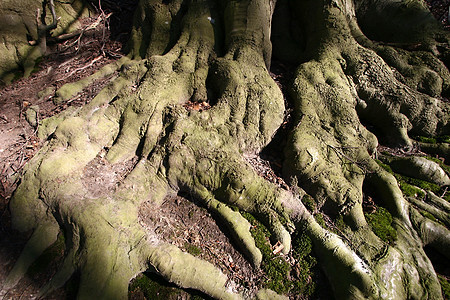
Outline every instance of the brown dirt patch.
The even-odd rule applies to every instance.
[[[96,28],[82,34],[56,44],[49,45],[50,54],[45,57],[38,66],[39,70],[34,73],[29,77],[18,80],[0,90],[0,287],[19,256],[29,235],[18,234],[11,230],[8,203],[12,194],[20,180],[24,166],[40,148],[43,142],[37,138],[37,128],[29,124],[26,119],[26,113],[28,109],[33,108],[37,110],[37,122],[57,114],[71,106],[81,106],[87,103],[108,83],[110,78],[106,78],[96,81],[71,100],[59,105],[55,105],[52,100],[56,90],[66,83],[73,82],[93,74],[103,66],[116,60],[122,56],[123,40],[116,40],[112,38],[108,20],[103,20]],[[34,299],[39,289],[56,271],[59,260],[55,259],[41,270],[22,279],[16,287],[8,292],[0,290],[0,299]],[[127,169],[127,165],[110,167],[99,159],[90,164],[85,171],[86,181],[96,171],[103,173],[111,171],[114,178],[104,178],[108,183],[115,182]],[[69,297],[64,289],[60,289],[44,299],[65,299]],[[82,24],[86,26],[98,20],[98,16],[82,20]],[[90,185],[94,194],[99,192],[95,188],[99,183]]]
[[[118,185],[134,167],[137,163],[138,157],[136,156],[132,159],[122,163],[112,164],[107,161],[104,157],[106,155],[106,151],[104,150],[84,168],[83,172],[82,181],[83,185],[89,193],[89,196],[93,198],[98,198],[112,193]]]
[[[103,4],[118,5],[119,14],[114,14],[91,31],[87,32],[81,38],[77,36],[57,44],[49,45],[50,54],[43,59],[39,66],[39,70],[27,78],[21,79],[0,90],[0,287],[17,259],[29,235],[20,235],[11,230],[8,208],[8,202],[20,179],[23,167],[39,149],[42,143],[36,136],[36,128],[30,125],[25,118],[26,111],[33,106],[38,106],[37,120],[41,120],[59,113],[70,106],[81,106],[89,102],[108,82],[109,78],[102,79],[94,83],[70,101],[58,106],[54,104],[52,100],[56,90],[66,83],[75,81],[90,75],[103,66],[121,57],[123,44],[127,39],[127,33],[121,29],[123,22],[131,23],[135,1],[131,0],[113,1],[104,1]],[[225,234],[226,232],[208,211],[183,197],[174,195],[165,199],[161,206],[155,207],[145,202],[140,209],[140,220],[143,225],[154,230],[161,240],[173,243],[185,251],[195,254],[217,266],[235,283],[234,289],[252,296],[256,287],[264,278],[261,272],[254,270],[249,263],[245,260]],[[129,170],[134,161],[119,165],[111,166],[99,156],[84,169],[85,184],[94,196],[111,191]],[[11,292],[0,291],[0,299],[35,299],[38,290],[54,273],[63,254],[56,253],[59,258],[48,264],[43,271],[27,276]],[[288,188],[286,184],[280,177],[282,159],[278,156],[282,145],[276,136],[272,145],[265,161],[259,156],[248,157],[247,160],[261,176],[283,188]],[[448,29],[448,9],[450,0],[426,0],[437,19]],[[283,66],[274,64],[271,76],[284,88]],[[67,299],[74,295],[61,288],[45,299]],[[190,103],[186,109],[208,109],[207,105]],[[283,137],[288,128],[290,117],[289,112],[285,119],[286,129],[276,133]],[[98,15],[83,21],[83,26],[96,21]],[[107,8],[97,7],[99,14],[103,8],[107,14]],[[286,107],[292,109],[287,102]]]

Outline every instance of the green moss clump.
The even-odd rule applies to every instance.
[[[240,212],[252,225],[251,232],[257,246],[260,250],[263,256],[261,267],[266,274],[268,279],[264,282],[263,287],[270,289],[280,294],[285,294],[290,293],[300,295],[309,296],[313,294],[315,290],[315,285],[312,279],[315,275],[313,269],[317,263],[316,259],[312,255],[312,241],[306,234],[296,232],[292,238],[292,255],[297,264],[293,267],[281,256],[273,254],[269,239],[270,234],[266,227],[258,221],[249,213]]]
[[[142,295],[149,300],[158,299],[163,300],[167,300],[184,299],[195,300],[206,299],[202,295],[195,291],[186,291],[166,282],[161,278],[154,274],[148,273],[144,273],[146,274],[141,274],[131,281],[129,288],[129,299],[142,299]]]
[[[314,217],[317,223],[321,226],[325,228],[326,226],[326,224],[322,214],[320,213],[318,213],[314,215]]]
[[[199,256],[202,252],[202,250],[198,247],[194,245],[189,243],[185,243],[184,247],[188,253],[194,256]]]
[[[377,159],[374,160],[377,162],[378,166],[379,165],[386,171],[391,174],[395,174],[394,173],[389,165],[386,164]]]
[[[399,175],[396,174],[397,180],[400,182],[405,182],[408,184],[418,187],[422,189],[431,191],[435,193],[439,192],[441,188],[438,185],[422,180]],[[423,193],[419,194],[423,196]]]
[[[336,227],[341,231],[345,231],[347,228],[348,227],[345,222],[344,219],[343,215],[339,215],[339,217],[338,215],[334,222]]]
[[[438,141],[442,143],[450,143],[450,135],[446,135],[444,136],[438,137]]]
[[[443,276],[442,275],[438,275],[439,280],[441,285],[442,292],[444,299],[450,299],[450,284],[448,280]]]
[[[450,143],[450,137],[449,135],[445,135],[443,136],[431,137],[427,137],[421,136],[415,137],[415,140],[419,141],[419,142],[432,144],[441,143]]]
[[[442,189],[437,185],[426,181],[401,175],[393,172],[390,166],[376,159],[376,161],[379,165],[388,172],[394,175],[397,180],[399,184],[400,188],[405,196],[410,197],[420,197],[422,198],[426,195],[419,188],[437,193]],[[443,163],[439,160],[440,164]]]
[[[445,136],[429,137],[420,136],[413,138],[416,140],[423,143],[435,144],[438,143],[450,143],[450,136],[448,135],[443,135]]]
[[[293,286],[292,281],[288,279],[291,268],[290,264],[282,257],[273,254],[269,239],[270,234],[266,227],[258,221],[250,214],[245,212],[240,213],[252,224],[251,233],[255,241],[256,246],[259,248],[263,256],[261,267],[266,274],[268,278],[263,285],[264,288],[268,288],[280,294],[286,294]]]
[[[422,215],[427,218],[435,222],[439,222],[440,221],[436,219],[432,214],[428,212],[423,210],[419,210]]]
[[[316,210],[317,206],[314,200],[310,195],[306,194],[301,200],[302,202],[305,206],[310,212],[314,212]]]
[[[397,238],[397,234],[396,230],[392,227],[392,223],[393,219],[390,213],[386,209],[382,207],[378,207],[374,213],[368,214],[370,213],[364,213],[367,221],[371,227],[373,231],[378,237],[384,241],[389,243],[394,242]]]
[[[420,142],[425,143],[436,144],[437,142],[438,141],[434,138],[427,137],[421,136],[417,137],[415,139]]]
[[[291,291],[298,295],[309,296],[313,295],[316,287],[315,283],[312,279],[317,275],[314,269],[317,264],[317,260],[312,254],[312,241],[304,232],[294,234],[292,240],[293,256],[297,263],[294,276],[299,279],[293,282],[293,287]]]
[[[399,180],[400,189],[401,189],[404,196],[411,197],[423,197],[426,195],[420,189],[407,183],[402,180]]]
[[[130,296],[140,290],[144,295],[146,299],[163,299],[170,298],[174,294],[175,294],[177,289],[160,283],[156,281],[151,279],[146,275],[141,274],[136,278],[132,281],[129,291]]]

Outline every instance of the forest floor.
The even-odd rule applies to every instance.
[[[116,60],[123,56],[123,47],[128,36],[129,24],[122,20],[132,20],[132,10],[123,8],[130,4],[124,2],[122,7],[109,7],[112,16],[106,8],[99,9],[96,16],[83,20],[85,26],[95,23],[100,23],[94,29],[87,31],[80,37],[75,37],[59,44],[49,45],[49,53],[39,64],[39,69],[29,77],[18,80],[0,90],[0,287],[20,254],[27,239],[26,235],[19,235],[10,228],[9,201],[20,180],[24,166],[40,148],[43,142],[37,136],[37,126],[40,120],[50,117],[72,106],[79,107],[89,102],[108,82],[109,78],[96,81],[81,93],[68,101],[57,105],[52,101],[56,90],[66,83],[78,80],[94,73],[103,66]],[[147,203],[143,204],[140,210],[140,220],[144,226],[154,230],[162,240],[176,236],[177,240],[170,241],[187,252],[196,252],[201,258],[212,262],[217,266],[235,282],[245,282],[249,291],[264,280],[264,274],[254,272],[252,268],[223,233],[209,213],[204,209],[194,204],[188,195],[167,198],[163,205],[156,209]],[[31,272],[11,291],[0,291],[0,299],[34,299],[39,289],[56,271],[59,262],[56,258],[43,267],[32,266],[40,271]],[[279,176],[280,162],[268,152],[261,156],[246,158],[259,174],[283,188],[289,188]],[[450,28],[448,17],[450,0],[427,0],[434,15],[446,29]],[[127,172],[128,166],[121,166],[114,169],[105,162],[100,160],[87,166],[85,171],[86,177],[92,172],[104,172],[119,177]],[[45,299],[66,299],[72,297],[76,278],[72,278],[71,282]],[[271,74],[283,90],[284,76],[287,71],[283,65],[275,62]],[[129,295],[133,299],[144,299],[142,291],[135,290]],[[50,253],[54,251],[62,251],[54,248],[44,255],[62,258],[63,253]],[[177,299],[186,299],[190,297],[188,293],[178,292]],[[108,181],[100,184],[92,183],[93,187],[108,186]],[[188,103],[185,109],[197,109]],[[175,288],[166,285],[167,290]]]

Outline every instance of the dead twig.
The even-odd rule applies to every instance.
[[[86,32],[96,28],[99,25],[104,21],[108,20],[112,14],[113,13],[108,13],[110,14],[103,14],[99,15],[95,21],[79,30],[73,31],[75,32],[60,35],[51,39],[52,41],[57,42],[61,42],[77,36],[79,37],[74,41],[61,50],[61,52],[63,52],[67,50],[77,44],[78,44],[77,51],[80,49],[81,41],[81,39]]]
[[[88,25],[87,25],[81,29],[77,30],[73,32],[59,35],[60,36],[52,37],[50,40],[53,42],[62,42],[69,39],[73,38],[77,36],[80,36],[87,31],[94,29],[99,25],[102,23],[100,22],[107,20],[113,14],[111,13],[107,14],[103,14],[98,16],[96,20],[92,23]]]
[[[330,148],[334,150],[334,151],[341,160],[343,162],[344,162],[343,158],[344,158],[349,161],[349,162],[354,164],[360,168],[360,169],[366,173],[373,173],[367,167],[367,162],[363,161],[357,161],[350,157],[344,153],[339,149],[356,149],[360,147],[335,147],[331,145],[326,145]]]
[[[70,77],[77,72],[81,71],[92,66],[93,64],[101,59],[102,59],[103,56],[101,55],[95,58],[88,64],[82,67],[80,67],[70,72],[69,74],[62,78],[57,79],[56,82],[63,81]]]
[[[447,185],[444,189],[443,194],[442,192],[441,198],[443,198],[447,192],[448,188]]]

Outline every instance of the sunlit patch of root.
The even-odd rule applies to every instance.
[[[420,213],[417,209],[411,207],[411,219],[425,246],[426,245],[430,245],[437,251],[448,258],[450,258],[448,251],[450,244],[450,231],[444,226]]]
[[[262,261],[262,255],[260,250],[256,247],[255,242],[250,232],[251,224],[238,212],[234,211],[226,205],[221,203],[215,199],[212,198],[207,201],[207,206],[209,210],[216,214],[220,216],[221,220],[223,220],[228,229],[232,232],[237,245],[241,246],[241,250],[251,263],[255,267],[259,267]]]
[[[444,199],[443,199],[440,197],[439,197],[432,192],[431,191],[427,191],[427,194],[426,201],[441,209],[447,213],[450,213],[450,203]]]
[[[420,234],[417,217],[415,216],[418,212],[408,201],[412,199],[404,198],[402,193],[394,176],[383,169],[374,165],[374,172],[369,175],[367,179],[377,192],[377,197],[381,199],[383,204],[393,216],[393,221],[392,225],[395,229],[397,233],[397,240],[389,245],[387,254],[379,260],[376,266],[377,274],[383,280],[391,280],[387,281],[386,290],[380,295],[387,295],[399,297],[405,297],[409,294],[426,295],[432,295],[437,298],[441,298],[439,287],[439,283],[435,275],[433,267],[423,249],[423,245],[419,237]],[[410,283],[402,289],[394,288],[402,285],[403,280],[407,280]],[[411,248],[417,249],[411,253]],[[422,280],[426,277],[426,283]]]
[[[53,99],[55,104],[60,104],[72,98],[82,91],[85,88],[91,84],[96,80],[104,78],[109,76],[120,70],[122,67],[129,68],[131,63],[130,58],[124,57],[116,61],[103,67],[99,70],[93,74],[87,77],[72,83],[68,83],[64,85],[56,91],[56,95]]]
[[[161,275],[170,282],[172,282],[183,288],[190,288],[198,290],[217,299],[241,299],[240,296],[227,289],[227,277],[221,271],[211,264],[182,251],[173,245],[167,244],[161,244],[155,247],[152,247],[147,251],[148,263],[150,267],[150,271],[154,271]]]
[[[446,226],[450,226],[450,220],[448,212],[444,212],[442,209],[438,208],[433,205],[428,204],[421,200],[411,197],[406,199],[415,206],[424,211],[425,211],[433,216],[440,221]]]

